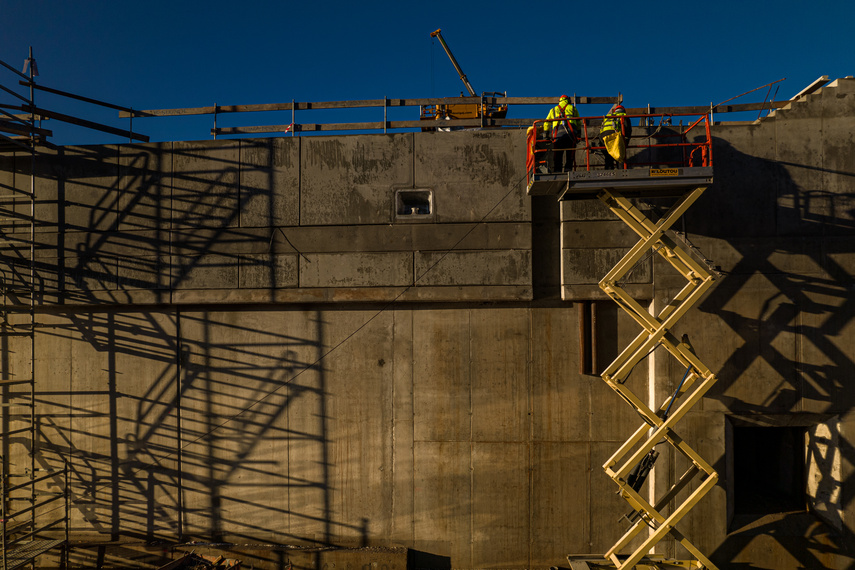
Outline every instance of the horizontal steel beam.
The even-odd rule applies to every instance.
[[[29,151],[33,150],[29,146],[20,140],[17,140],[2,133],[0,133],[0,141],[5,141],[12,145],[19,147],[24,150]],[[7,148],[3,147],[2,150],[7,150]],[[25,140],[30,141],[27,139],[23,139]]]
[[[149,137],[120,129],[115,128],[78,118],[56,112],[34,107],[30,105],[22,105],[24,111],[31,111],[46,116],[53,119],[83,127],[143,142],[149,142]]]
[[[33,133],[43,136],[43,137],[52,136],[52,131],[32,126],[28,124],[23,124],[6,120],[0,119],[0,131],[20,135],[27,136]]]
[[[297,132],[310,132],[384,129],[384,122],[341,123],[320,124],[312,123],[290,125],[285,124],[237,127],[223,127],[210,129],[211,134],[218,135],[226,135],[272,133],[286,132],[290,130]],[[457,119],[445,121],[423,120],[395,121],[386,121],[385,129],[426,128],[434,129],[439,128],[478,128],[483,125],[479,119]],[[530,126],[535,119],[485,119],[483,123],[484,127],[521,127]]]
[[[122,106],[112,104],[88,97],[82,96],[37,84],[35,82],[25,81],[19,81],[19,84],[25,86],[31,86],[35,89],[47,92],[65,97],[74,99],[101,106],[123,111],[132,111],[132,109]]]

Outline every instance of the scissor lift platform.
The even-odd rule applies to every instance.
[[[700,359],[685,334],[681,339],[674,333],[676,324],[710,289],[715,277],[669,235],[669,230],[713,182],[712,151],[708,117],[702,116],[680,134],[680,142],[642,145],[649,159],[657,159],[656,150],[679,150],[684,160],[663,167],[661,159],[642,164],[627,158],[617,170],[591,168],[590,153],[597,149],[587,132],[587,119],[583,119],[585,161],[569,172],[543,172],[558,160],[548,160],[554,148],[539,149],[537,135],[544,131],[535,124],[528,134],[527,187],[528,195],[553,196],[560,200],[599,200],[640,239],[600,281],[598,286],[642,328],[637,336],[600,375],[606,384],[634,409],[641,421],[637,429],[603,465],[606,474],[619,486],[618,494],[630,504],[629,529],[602,557],[568,556],[572,570],[616,569],[621,570],[648,570],[686,568],[717,570],[715,566],[676,526],[718,482],[718,472],[676,432],[678,422],[700,401],[716,381],[716,376]],[[627,277],[640,261],[657,254],[685,279],[685,286],[656,312],[649,303],[634,299],[624,285]],[[636,394],[627,382],[634,368],[660,345],[686,370],[675,392],[658,405],[645,393]],[[659,445],[668,445],[673,453],[681,455],[687,468],[663,495],[644,484],[659,454]],[[649,554],[668,534],[694,557],[690,560],[674,560]],[[666,214],[651,220],[630,198],[654,198],[675,197]],[[688,142],[687,132],[701,124],[706,135],[699,141]]]
[[[556,196],[558,200],[588,200],[596,198],[602,189],[616,189],[626,198],[644,198],[677,197],[684,195],[687,191],[701,186],[706,187],[712,183],[713,171],[711,166],[699,167],[659,168],[647,167],[610,170],[583,170],[561,173],[533,173],[529,180],[527,191],[530,196]]]

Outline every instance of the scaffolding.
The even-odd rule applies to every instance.
[[[1,84],[3,91],[21,101],[18,111],[30,111],[26,114],[15,114],[0,108],[0,156],[11,164],[12,179],[2,185],[0,231],[3,235],[0,271],[3,300],[3,309],[0,322],[0,339],[5,354],[0,387],[3,395],[1,427],[2,447],[0,470],[0,570],[11,570],[33,564],[36,558],[54,549],[61,549],[61,564],[65,563],[65,546],[68,542],[68,468],[53,469],[37,464],[36,456],[38,444],[36,402],[36,309],[37,283],[35,252],[36,212],[36,168],[40,145],[44,145],[51,132],[38,126],[41,119],[35,112],[33,80],[37,72],[31,49],[22,74],[1,60],[2,67],[29,84],[28,95]],[[21,371],[9,366],[13,344],[29,356]]]
[[[39,157],[47,150],[57,148],[49,141],[54,132],[43,127],[41,122],[51,119],[129,139],[147,142],[146,136],[36,106],[36,90],[121,111],[126,108],[38,85],[35,80],[38,73],[31,47],[22,72],[0,60],[0,69],[4,74],[0,89],[13,103],[0,103],[0,161],[4,162],[5,179],[0,180],[0,284],[3,302],[0,318],[0,342],[3,354],[0,384],[2,399],[0,406],[0,570],[11,570],[34,564],[37,558],[51,551],[59,550],[60,567],[67,566],[69,531],[69,470],[65,460],[50,465],[39,456],[39,414],[36,409],[39,382],[36,373],[37,340],[37,307],[42,283],[36,258],[37,228],[47,223],[37,217],[37,181],[40,165]]]
[[[699,568],[716,569],[715,565],[675,527],[716,484],[719,474],[676,432],[676,424],[703,398],[717,378],[701,360],[686,336],[679,340],[672,331],[679,320],[696,304],[712,285],[716,277],[673,240],[668,232],[712,182],[712,150],[708,116],[703,115],[684,128],[671,129],[665,134],[651,126],[622,164],[612,171],[591,161],[592,155],[606,150],[588,130],[596,118],[580,119],[583,131],[579,149],[571,151],[585,156],[565,172],[551,172],[546,157],[556,150],[537,137],[543,131],[542,122],[535,123],[528,136],[528,191],[530,195],[555,195],[560,200],[597,198],[638,236],[639,240],[599,283],[599,287],[643,329],[602,373],[603,381],[635,411],[643,422],[602,467],[617,485],[619,494],[633,509],[626,517],[631,527],[601,558],[570,556],[571,568]],[[647,309],[621,286],[621,282],[644,257],[657,253],[686,280],[686,284],[657,314]],[[686,369],[677,390],[658,406],[648,404],[626,384],[633,369],[661,345]],[[687,460],[689,467],[659,500],[647,500],[641,490],[660,453],[656,448],[665,443]],[[642,198],[678,197],[666,214],[654,222],[629,199],[629,195]],[[689,561],[672,560],[650,554],[656,545],[669,534],[695,558]],[[645,529],[648,536],[629,554],[623,553]],[[646,126],[653,115],[628,116]],[[696,129],[697,136],[690,141],[690,133]]]

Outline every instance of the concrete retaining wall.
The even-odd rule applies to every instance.
[[[597,280],[635,239],[597,203],[558,203],[524,196],[524,133],[488,131],[296,138],[71,148],[37,160],[36,370],[39,466],[70,465],[72,533],[78,541],[187,540],[315,546],[405,546],[456,567],[556,567],[567,553],[603,553],[624,531],[615,519],[628,510],[599,466],[638,425],[638,418],[598,378],[579,373],[578,304],[559,300],[564,289],[583,299],[595,298]],[[711,395],[680,424],[680,434],[719,470],[722,482],[678,528],[721,564],[752,563],[778,568],[848,566],[853,524],[853,405],[853,220],[855,80],[841,81],[757,124],[715,126],[715,184],[685,218],[689,240],[728,274],[679,326],[721,379]],[[824,488],[823,507],[839,528],[810,526],[811,513],[773,513],[745,521],[734,504],[733,437],[750,424],[806,426],[817,451],[818,424],[834,424],[838,466],[831,481],[812,483],[811,493]],[[604,368],[639,331],[611,302],[597,302],[597,368]],[[657,352],[629,378],[633,390],[658,402],[672,392],[681,374],[672,358]],[[662,308],[682,284],[661,262],[649,259],[633,275],[636,296]],[[5,248],[7,308],[26,305],[27,263],[17,239],[27,237],[18,221]],[[3,334],[3,378],[23,378],[30,368],[29,337]],[[0,184],[6,197],[29,184],[29,158],[0,159]],[[424,214],[400,214],[400,190],[431,193],[432,210]],[[658,461],[651,486],[666,488],[685,467],[667,453]],[[9,461],[25,463],[30,441],[18,436],[7,441]],[[26,330],[27,314],[11,311],[4,333]],[[18,194],[10,209],[21,216],[29,206]],[[680,556],[671,540],[660,551]]]

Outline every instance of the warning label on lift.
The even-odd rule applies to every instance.
[[[680,173],[680,169],[676,168],[661,169],[651,168],[650,171],[650,177],[663,176],[678,176]]]

